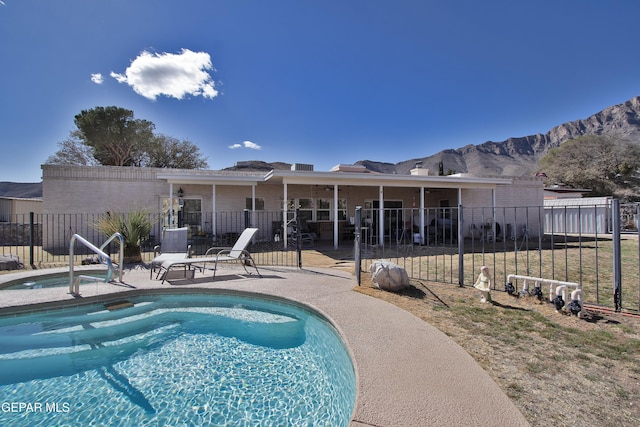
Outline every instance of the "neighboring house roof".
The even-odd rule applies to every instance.
[[[544,207],[557,207],[574,206],[591,207],[595,206],[608,205],[611,201],[613,197],[587,197],[585,198],[579,197],[577,198],[549,199],[544,200]]]
[[[31,198],[17,197],[4,196],[0,196],[0,199],[5,200],[27,201],[40,202],[44,201],[43,200],[42,197],[35,197]]]

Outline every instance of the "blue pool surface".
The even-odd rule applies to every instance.
[[[59,287],[69,287],[69,273],[61,273],[59,274],[51,274],[40,277],[39,276],[14,281],[1,285],[0,288],[8,290],[18,290],[22,289],[26,290]],[[107,275],[106,271],[102,270],[100,271],[76,271],[76,276],[81,274],[88,275],[106,280]]]
[[[160,425],[290,426],[344,426],[349,424],[355,400],[355,375],[352,362],[339,336],[327,321],[306,309],[291,303],[234,295],[191,294],[142,296],[129,299],[116,310],[107,310],[103,304],[0,318],[0,425],[24,426],[87,425],[153,426]]]

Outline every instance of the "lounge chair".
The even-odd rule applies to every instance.
[[[169,259],[160,264],[160,269],[164,272],[162,276],[162,282],[163,284],[172,268],[176,267],[189,268],[194,267],[202,270],[206,270],[206,263],[213,264],[213,278],[214,280],[219,262],[240,262],[247,273],[250,274],[246,267],[249,265],[253,266],[259,276],[261,276],[254,260],[246,248],[247,248],[258,228],[246,228],[238,238],[233,247],[219,248],[211,248],[206,252],[204,257],[187,258],[179,259]]]
[[[189,258],[190,254],[190,246],[188,243],[188,227],[181,227],[183,228],[166,229],[164,230],[161,244],[154,247],[154,258],[151,262],[150,274],[150,278],[152,278],[154,270],[165,262],[171,260],[177,260]]]

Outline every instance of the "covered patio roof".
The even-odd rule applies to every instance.
[[[406,175],[352,172],[326,172],[304,171],[273,170],[265,175],[264,179],[269,182],[287,184],[330,185],[384,186],[389,187],[410,187],[414,188],[429,187],[460,189],[476,189],[480,188],[491,189],[498,185],[507,185],[512,183],[512,179],[504,178],[487,178],[461,174],[442,176],[420,175]]]

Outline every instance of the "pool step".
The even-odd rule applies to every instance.
[[[118,301],[110,303],[104,304],[105,308],[109,311],[113,311],[122,309],[127,308],[134,307],[134,304],[129,301],[126,300],[122,301]]]
[[[143,349],[150,349],[161,343],[174,334],[174,330],[180,326],[176,324],[160,327],[156,329],[137,334],[119,338],[111,341],[97,342],[86,342],[64,347],[34,348],[7,354],[0,354],[0,359],[4,368],[0,373],[0,384],[9,384],[64,375],[69,375],[109,365],[127,358]]]

